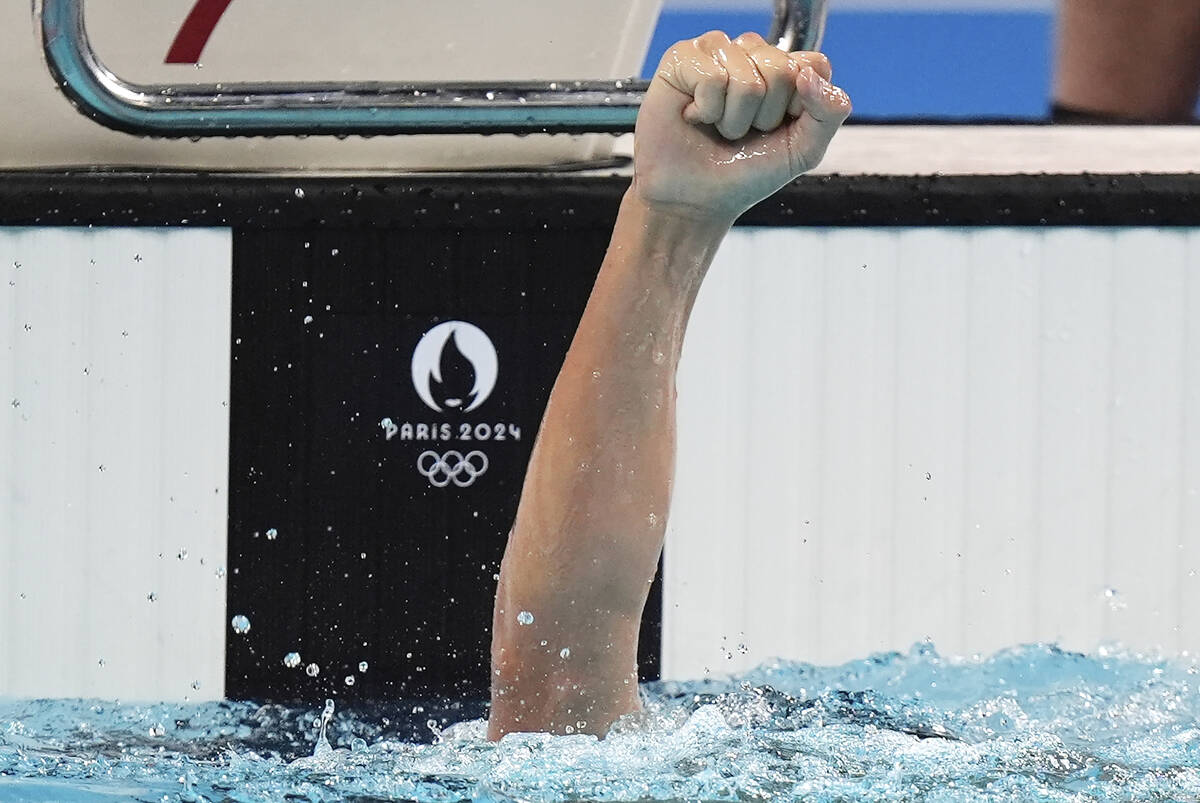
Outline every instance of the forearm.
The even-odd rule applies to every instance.
[[[610,247],[549,402],[525,486],[513,534],[514,546],[529,548],[538,577],[522,578],[524,587],[592,595],[631,616],[640,613],[648,583],[654,575],[666,520],[674,458],[675,377],[687,319],[703,276],[726,227],[652,212],[631,193],[623,202]]]
[[[695,220],[652,211],[631,192],[623,201],[608,253],[550,398],[530,464],[501,573],[494,624],[493,736],[508,729],[503,723],[521,718],[520,729],[559,729],[576,721],[573,711],[590,710],[581,720],[602,732],[615,717],[636,707],[636,631],[663,544],[674,464],[675,376],[687,320],[700,284],[729,222]],[[585,689],[564,692],[569,678],[589,678]],[[619,688],[603,688],[596,678],[612,678]]]

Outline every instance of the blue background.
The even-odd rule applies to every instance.
[[[830,11],[823,48],[833,62],[836,80],[853,98],[856,119],[901,117],[1044,119],[1049,113],[1053,42],[1053,14],[1033,11],[917,11]],[[699,11],[666,8],[661,15],[642,74],[647,78],[666,48],[675,41],[715,28],[735,35],[749,29],[766,34],[772,17],[769,8],[761,12],[709,10]]]

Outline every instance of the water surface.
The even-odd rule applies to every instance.
[[[881,655],[831,668],[775,661],[736,678],[649,684],[643,688],[647,711],[617,723],[607,738],[513,734],[497,744],[486,742],[483,701],[416,701],[338,708],[330,720],[327,743],[317,741],[324,700],[305,707],[229,703],[136,705],[84,700],[0,700],[0,801],[576,801],[684,800],[689,801],[975,801],[1200,800],[1200,710],[1195,663],[1104,651],[1086,656],[1043,645],[1015,648],[985,659],[945,659],[927,644],[905,653]]]

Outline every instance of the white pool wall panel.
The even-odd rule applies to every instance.
[[[0,544],[0,695],[170,700],[219,698],[223,695],[230,334],[231,236],[227,229],[0,229]]]
[[[1200,321],[1200,231],[1179,229],[836,229],[740,228],[725,241],[697,303],[680,368],[678,471],[665,560],[664,672],[675,679],[748,668],[774,656],[829,664],[930,639],[946,654],[970,655],[1037,640],[1089,651],[1118,642],[1135,649],[1180,653],[1200,649],[1200,621],[1190,614],[1200,602]]]

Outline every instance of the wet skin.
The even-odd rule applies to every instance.
[[[549,402],[527,472],[516,519],[503,560],[493,619],[491,739],[516,731],[604,734],[616,718],[639,709],[636,660],[639,623],[663,545],[675,459],[675,376],[688,317],[712,257],[729,227],[741,213],[817,163],[851,108],[847,95],[831,83],[830,64],[821,53],[784,53],[750,33],[731,41],[724,33],[714,32],[674,45],[663,58],[642,105],[635,132],[634,179],[621,204],[609,249]]]

